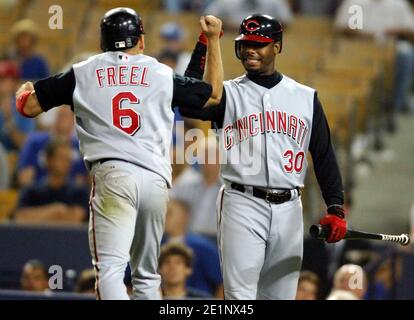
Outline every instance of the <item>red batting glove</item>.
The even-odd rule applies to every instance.
[[[328,209],[328,213],[327,213],[325,217],[321,219],[319,223],[323,225],[329,226],[330,232],[326,240],[328,243],[332,243],[337,242],[344,239],[345,235],[347,231],[347,223],[344,218],[344,214],[342,208],[338,209],[334,210],[336,212],[329,212],[329,211],[333,211]]]

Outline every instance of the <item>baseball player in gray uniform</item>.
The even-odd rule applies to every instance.
[[[224,82],[224,92],[219,104],[200,110],[182,108],[181,113],[186,116],[213,121],[219,129],[220,142],[223,158],[221,174],[225,184],[217,200],[218,224],[218,240],[226,299],[294,299],[302,260],[303,244],[303,227],[301,194],[307,167],[307,150],[311,153],[315,171],[327,208],[327,213],[320,223],[331,228],[327,242],[335,242],[343,239],[347,228],[342,207],[344,202],[342,180],[330,138],[329,127],[316,91],[293,80],[275,70],[275,58],[282,50],[282,25],[269,15],[256,14],[247,17],[241,22],[239,35],[235,40],[235,52],[247,73],[236,79]],[[206,44],[199,40],[186,74],[200,74]]]
[[[221,21],[213,16],[201,17],[200,24],[210,43],[207,58],[206,82],[174,74],[172,69],[143,53],[145,46],[143,25],[140,17],[134,10],[127,8],[118,8],[108,11],[101,21],[101,48],[103,53],[75,65],[67,72],[37,82],[24,84],[16,94],[18,111],[28,117],[33,117],[56,106],[64,104],[70,105],[75,115],[77,132],[80,142],[80,148],[93,180],[90,202],[89,244],[96,275],[96,290],[98,299],[129,299],[123,280],[126,267],[130,262],[134,298],[149,299],[159,299],[160,277],[157,270],[160,242],[164,227],[167,197],[167,189],[171,184],[170,146],[172,138],[173,118],[172,107],[185,105],[200,109],[219,102],[221,98],[223,75],[219,43]]]

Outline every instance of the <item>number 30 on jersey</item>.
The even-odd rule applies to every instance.
[[[294,172],[298,174],[301,173],[303,166],[305,155],[303,151],[300,151],[295,154],[293,150],[289,149],[290,150],[286,150],[283,154],[283,157],[287,159],[287,163],[283,165],[284,170],[288,173],[290,173]]]

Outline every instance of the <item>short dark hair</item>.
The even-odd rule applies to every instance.
[[[45,149],[45,154],[47,159],[49,159],[54,156],[57,150],[61,147],[66,147],[71,148],[71,144],[66,140],[59,139],[55,139],[55,140],[50,141],[47,145]]]
[[[176,255],[181,256],[184,260],[185,264],[188,268],[192,268],[193,262],[193,253],[191,249],[185,245],[180,243],[170,243],[166,244],[161,247],[161,251],[159,259],[159,267],[161,267],[167,258],[171,256]]]

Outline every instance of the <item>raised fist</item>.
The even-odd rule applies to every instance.
[[[206,16],[201,16],[200,20],[200,24],[202,31],[206,36],[208,38],[217,37],[217,39],[220,35],[222,28],[222,21],[214,16],[210,15]]]

